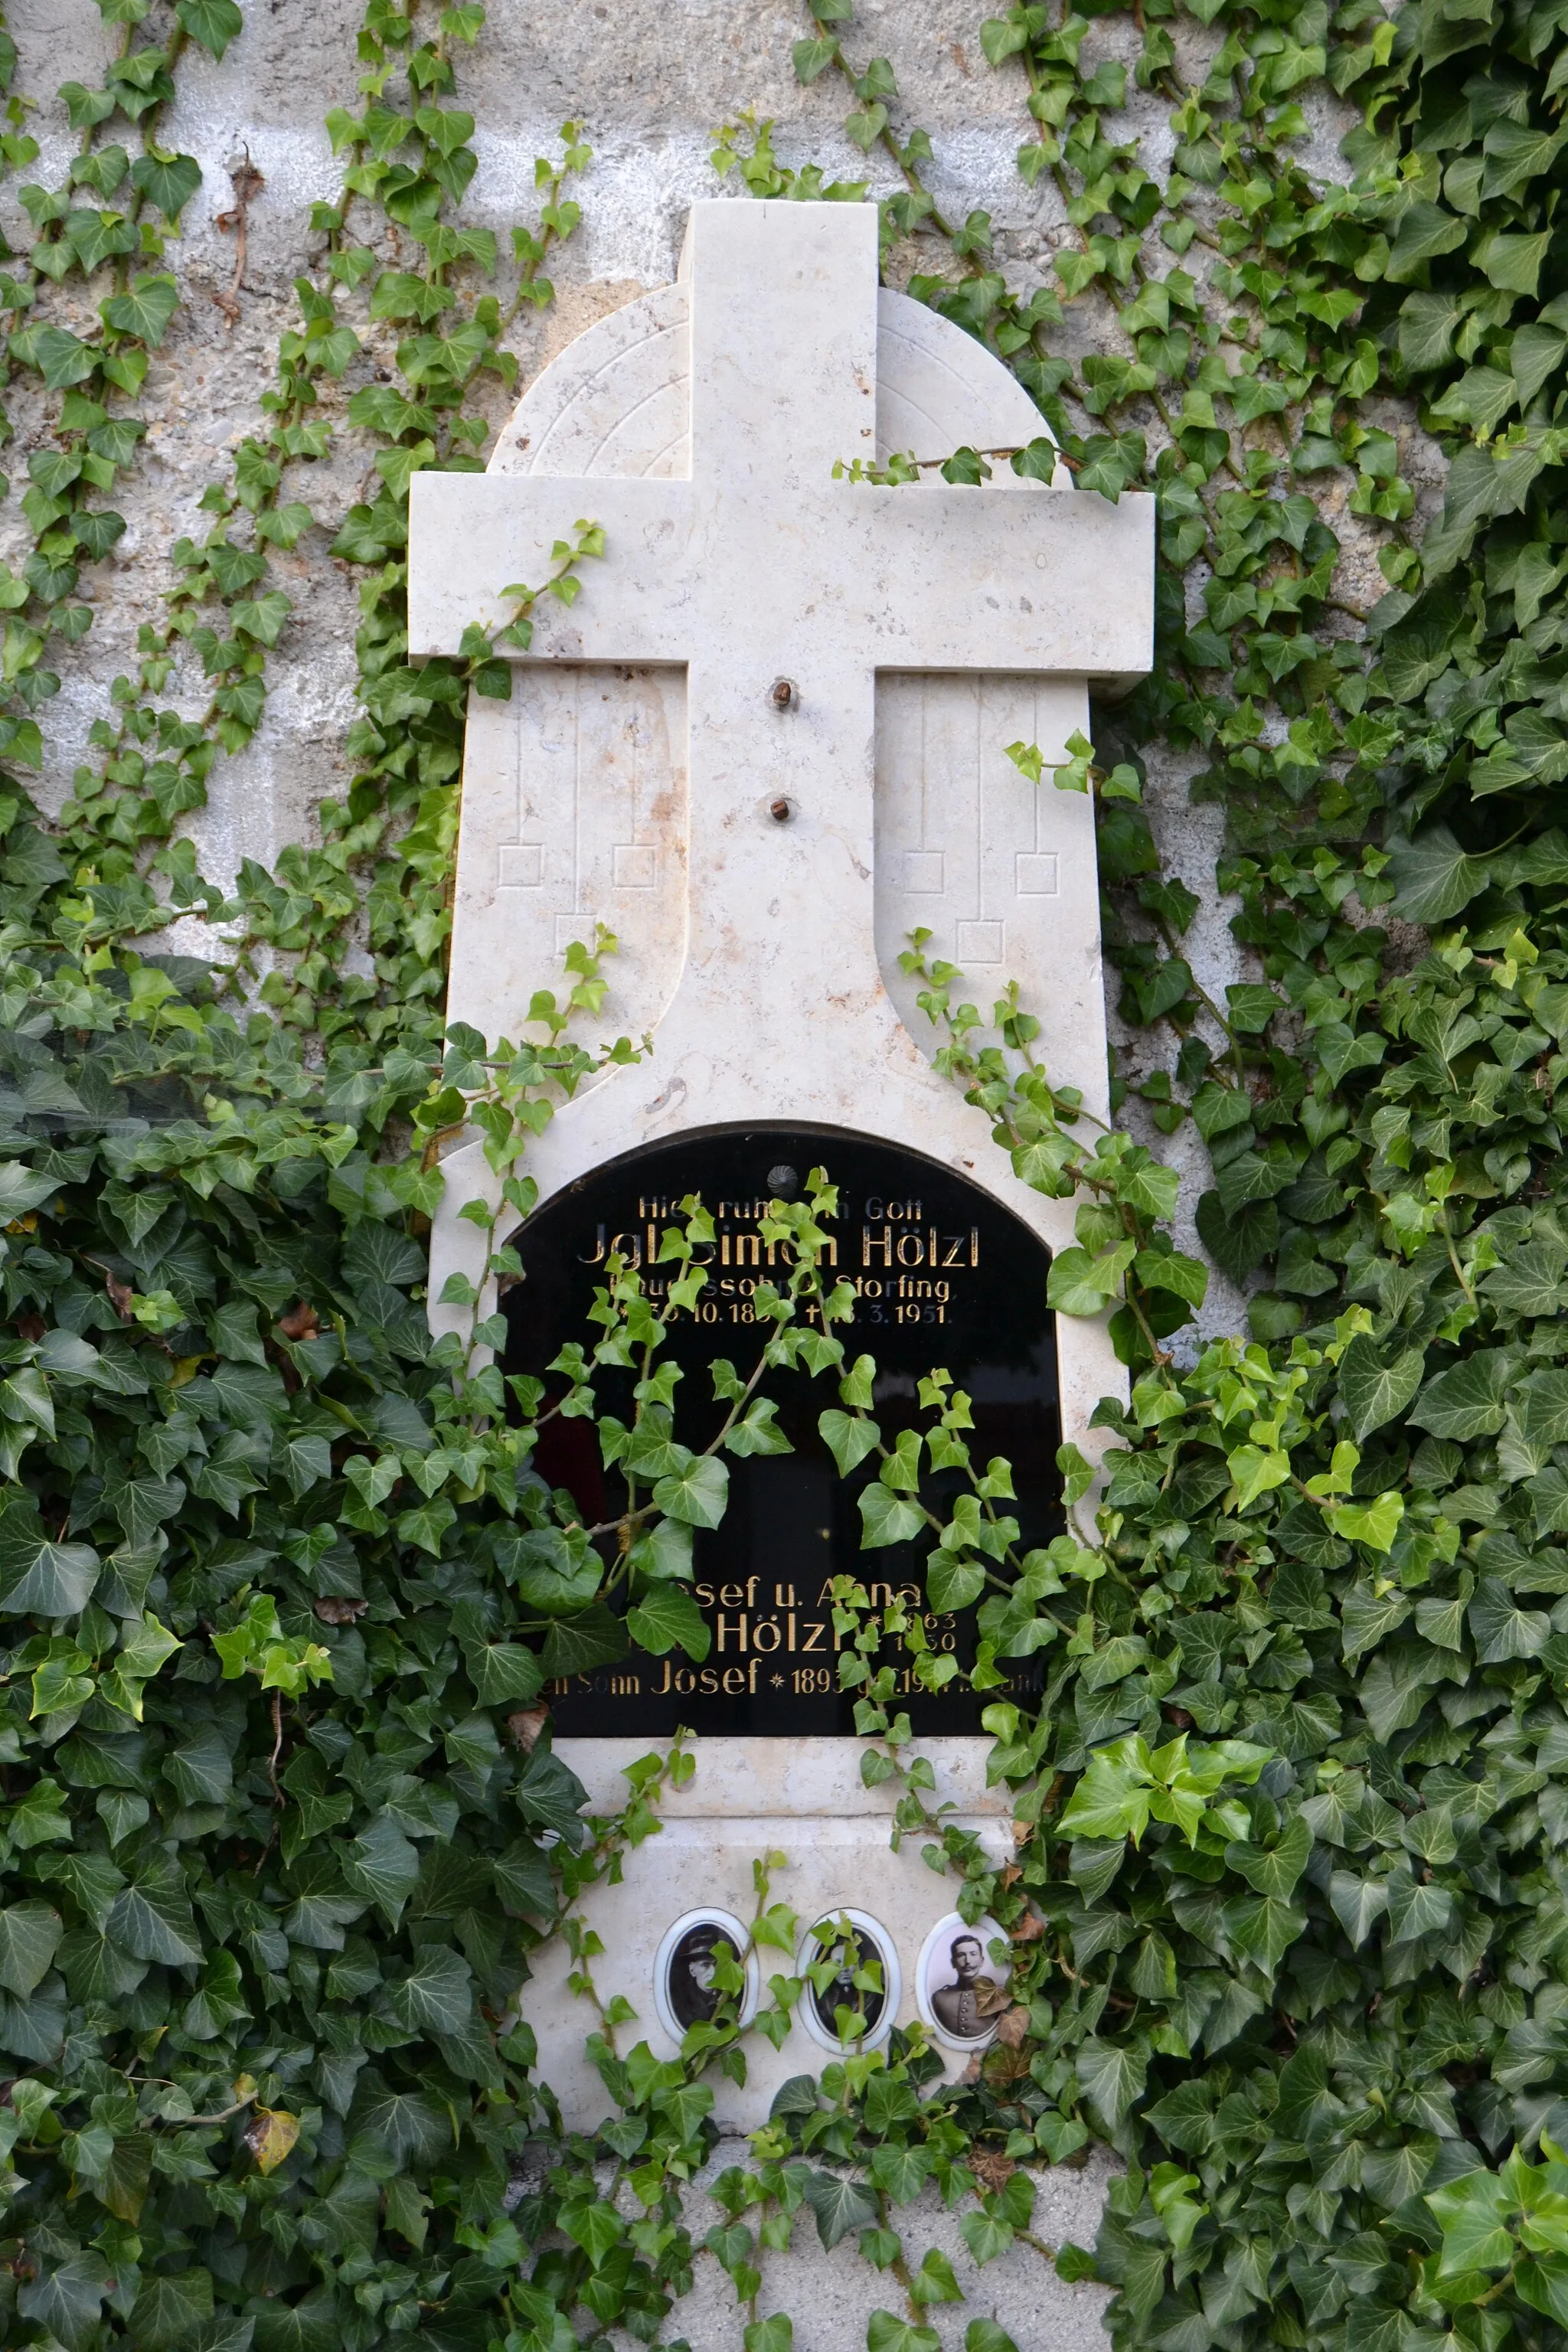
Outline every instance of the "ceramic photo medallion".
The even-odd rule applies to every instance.
[[[879,1920],[858,1907],[847,1906],[813,1923],[800,1943],[795,1971],[805,1983],[800,2013],[807,2031],[822,2048],[834,2053],[878,2047],[889,2038],[901,2001],[902,1981],[895,1937]]]
[[[671,2040],[678,2043],[693,2024],[710,2023],[719,2013],[724,1995],[718,1979],[721,1950],[740,1964],[744,1954],[745,1990],[734,2006],[737,2021],[744,2027],[756,2012],[760,1985],[760,1966],[746,1929],[735,1916],[722,1910],[701,1907],[680,1914],[667,1928],[655,1958],[653,1979],[658,2018]]]
[[[1004,1931],[988,1916],[972,1925],[952,1911],[935,1922],[925,1937],[913,1975],[916,2009],[936,2040],[951,2048],[970,2051],[984,2046],[994,2038],[1000,2015],[1010,2006],[1008,1940]]]

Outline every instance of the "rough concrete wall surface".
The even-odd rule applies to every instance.
[[[994,2318],[1014,2339],[1021,2352],[1101,2352],[1106,2342],[1101,2319],[1111,2291],[1089,2282],[1065,2284],[1039,2251],[1020,2241],[983,2268],[976,2264],[934,2186],[892,2215],[912,2259],[933,2245],[948,2257],[964,2300],[925,2308],[921,2323],[935,2329],[944,2352],[960,2352],[967,2327],[977,2317]],[[864,2352],[871,2314],[902,2304],[897,2280],[864,2261],[851,2237],[825,2253],[808,2210],[797,2213],[788,2251],[764,2251],[757,2258],[763,2279],[757,2313],[788,2312],[795,2324],[793,2352]],[[1055,2251],[1066,2243],[1092,2244],[1113,2166],[1103,2151],[1095,2150],[1081,2166],[1054,2166],[1037,2173],[1037,2195],[1030,2234]],[[704,2251],[697,2258],[692,2292],[677,2305],[665,2325],[672,2342],[683,2337],[693,2352],[731,2352],[749,2315],[717,2261]],[[709,2191],[726,2168],[750,2164],[749,2141],[721,2140],[684,2196],[683,2215],[695,2244],[725,2218]],[[617,2352],[634,2352],[634,2338],[614,2328],[608,2337]],[[638,2211],[629,2189],[622,2189],[629,2217]]]

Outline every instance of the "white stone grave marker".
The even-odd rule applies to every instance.
[[[1043,430],[1034,405],[1002,364],[948,320],[879,286],[874,206],[724,201],[694,205],[680,278],[578,337],[524,396],[484,476],[417,474],[412,484],[408,638],[414,656],[456,652],[467,624],[502,622],[501,586],[546,576],[551,546],[584,516],[603,524],[606,545],[571,611],[543,613],[509,704],[472,702],[463,786],[448,1018],[517,1039],[534,990],[556,984],[563,949],[603,919],[619,937],[603,1034],[653,1032],[652,1057],[603,1075],[557,1114],[527,1161],[545,1200],[613,1160],[684,1134],[773,1122],[858,1134],[923,1154],[999,1200],[1054,1249],[1072,1241],[1072,1208],[1021,1186],[976,1112],[930,1066],[936,1041],[896,962],[910,928],[926,926],[981,1009],[1016,976],[1049,1072],[1104,1115],[1107,1078],[1092,809],[1086,798],[1029,786],[1003,753],[1020,736],[1055,758],[1088,719],[1088,683],[1142,672],[1152,658],[1153,500],[1129,495],[1117,505],[996,471],[984,488],[836,482],[834,461],[1020,445]],[[595,1894],[600,1993],[625,1992],[660,2055],[676,2047],[652,1996],[654,1956],[694,1902],[750,1916],[752,1857],[771,1845],[791,1855],[775,1888],[805,1918],[868,1902],[902,1957],[901,2021],[915,2015],[915,1958],[952,1898],[911,1848],[888,1853],[889,1794],[860,1788],[853,1740],[709,1740],[668,1830],[629,1858],[623,1885]],[[549,1958],[524,2004],[570,2117],[596,2120],[605,2095],[580,2059],[589,2020],[564,1990],[565,1957]],[[451,1154],[432,1249],[432,1299],[453,1270],[481,1275],[483,1238],[455,1212],[495,1185],[477,1142]],[[1100,1324],[1063,1318],[1058,1335],[1063,1430],[1082,1441],[1092,1403],[1122,1380]],[[1005,1837],[979,1738],[943,1741],[938,1779],[968,1826]],[[722,2120],[755,2122],[778,2080],[822,2061],[797,2026],[777,2057],[763,2043],[746,2092],[718,2084]],[[617,1772],[647,1741],[561,1741],[599,1810],[617,1802]]]

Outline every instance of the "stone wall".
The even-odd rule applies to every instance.
[[[311,260],[309,205],[338,194],[338,174],[322,117],[358,103],[357,0],[247,0],[245,31],[221,65],[189,49],[162,140],[197,155],[205,176],[170,253],[186,297],[151,371],[142,406],[151,424],[144,461],[121,486],[129,530],[107,562],[83,574],[99,619],[64,667],[62,696],[48,708],[46,797],[58,805],[113,676],[132,666],[137,624],[159,614],[171,541],[203,526],[195,503],[231,446],[255,426],[279,337],[292,321],[291,278]],[[524,386],[556,350],[596,317],[672,277],[688,204],[721,188],[709,159],[715,128],[749,109],[773,121],[780,160],[892,189],[889,157],[864,157],[842,131],[847,94],[832,72],[807,89],[796,83],[790,50],[807,23],[801,0],[500,0],[475,51],[459,53],[459,98],[477,116],[479,164],[468,211],[500,232],[533,216],[533,164],[568,116],[584,122],[595,159],[580,186],[582,229],[552,260],[555,304],[521,316],[510,337]],[[195,825],[213,878],[229,880],[244,856],[269,864],[289,842],[310,837],[315,805],[348,781],[341,747],[353,708],[354,583],[328,552],[339,517],[364,487],[370,453],[345,423],[326,462],[296,467],[287,493],[310,504],[321,524],[273,563],[297,613],[268,667],[268,714],[248,751],[214,771],[210,809]],[[857,58],[887,53],[900,79],[895,127],[925,126],[934,147],[926,179],[950,216],[984,208],[1008,278],[1025,289],[1049,273],[1052,251],[1073,236],[1049,173],[1027,188],[1013,159],[1029,127],[1017,61],[993,71],[982,55],[975,0],[861,0],[850,37]],[[1247,971],[1213,885],[1222,816],[1187,801],[1193,761],[1156,754],[1150,762],[1151,813],[1169,864],[1205,901],[1186,945],[1195,972],[1213,995]],[[96,83],[119,38],[90,0],[37,0],[16,11],[21,89],[38,96],[68,77]],[[1348,545],[1342,594],[1370,604],[1382,588],[1367,533],[1344,513],[1330,516]],[[1169,168],[1166,108],[1131,87],[1123,121],[1152,169]],[[44,150],[37,176],[58,184],[76,147],[61,105],[50,99],[29,121]],[[1191,1129],[1150,1141],[1188,1172],[1180,1245],[1197,1249],[1189,1216],[1207,1168]],[[1109,310],[1094,291],[1071,305],[1058,348],[1077,352],[1110,342]],[[390,355],[392,331],[359,320],[366,353],[325,396],[329,415]],[[245,268],[238,276],[230,171],[248,160],[263,181],[249,207]],[[1394,415],[1406,470],[1432,498],[1438,468],[1406,415]],[[1120,16],[1092,24],[1083,54],[1136,54],[1136,27]],[[1321,115],[1305,161],[1325,177],[1336,176],[1342,121]],[[946,247],[929,237],[903,241],[889,274],[944,266]],[[1216,1273],[1201,1328],[1235,1328],[1243,1302]],[[46,427],[40,403],[26,392],[13,402],[16,459]],[[1159,1034],[1121,1034],[1121,1066],[1135,1077],[1166,1049]],[[1218,37],[1181,18],[1184,68]],[[484,378],[498,427],[511,404],[499,381]],[[14,244],[31,238],[19,210],[2,223]],[[202,706],[202,681],[184,679],[186,708]],[[186,923],[179,944],[200,948],[200,927]]]
[[[151,426],[144,457],[117,498],[130,528],[109,559],[83,574],[97,622],[62,667],[63,692],[46,710],[46,800],[58,805],[116,672],[133,667],[137,625],[160,614],[173,540],[205,527],[196,502],[232,446],[257,426],[279,337],[294,322],[291,278],[312,259],[309,205],[336,197],[340,175],[321,120],[329,108],[356,106],[358,0],[246,0],[246,30],[221,65],[193,50],[181,64],[179,101],[159,135],[199,158],[205,178],[170,253],[185,298],[152,368],[141,406]],[[888,158],[865,159],[843,133],[844,89],[830,74],[808,90],[796,84],[790,48],[807,26],[802,6],[763,0],[492,0],[491,21],[473,56],[459,54],[459,100],[477,115],[479,164],[468,211],[500,232],[533,217],[533,159],[557,151],[561,121],[582,121],[595,158],[580,187],[582,230],[552,261],[555,305],[521,316],[511,337],[523,385],[593,319],[672,278],[688,205],[720,189],[709,159],[714,130],[748,109],[773,120],[780,159],[890,188]],[[353,710],[355,582],[328,551],[342,510],[365,490],[369,450],[345,423],[329,459],[296,469],[288,492],[311,505],[319,525],[273,564],[297,611],[268,671],[268,717],[249,750],[214,770],[209,811],[193,825],[213,878],[229,881],[245,856],[270,864],[288,843],[311,837],[315,805],[348,782],[342,745]],[[975,0],[861,0],[853,34],[857,55],[890,57],[903,94],[899,125],[924,124],[935,151],[928,184],[948,212],[989,211],[1002,267],[1024,289],[1048,274],[1052,252],[1070,232],[1049,175],[1027,188],[1013,160],[1028,127],[1018,66],[994,72],[982,55]],[[1078,2352],[1095,2339],[1099,2290],[1062,2288],[1037,2253],[1021,2246],[980,2275],[931,2200],[911,2220],[950,2252],[973,2300],[936,2317],[945,2344],[974,2313],[992,2309],[1029,2352]],[[1150,802],[1168,862],[1204,898],[1188,954],[1211,994],[1246,971],[1213,885],[1220,814],[1187,803],[1191,761],[1152,761]],[[771,2258],[763,2307],[795,2311],[798,2352],[863,2344],[866,2316],[887,2285],[847,2247],[825,2257],[803,2227],[791,2254]],[[96,84],[120,37],[89,0],[27,0],[10,13],[22,57],[17,86],[38,98],[68,78]],[[1091,2238],[1107,2173],[1100,2163],[1047,2180],[1037,2228],[1047,2238]],[[739,2341],[740,2320],[719,2269],[704,2256],[694,2302],[676,2321],[703,2351]],[[58,184],[78,142],[52,98],[30,120],[44,152],[35,176]],[[330,415],[390,359],[392,332],[358,320],[366,352],[325,399]],[[1168,164],[1164,103],[1135,93],[1126,119],[1155,168]],[[1108,315],[1093,295],[1072,306],[1060,348],[1079,352],[1109,341]],[[1383,584],[1350,517],[1337,516],[1350,547],[1345,593],[1370,603]],[[43,403],[13,394],[12,472],[47,430]],[[244,272],[238,271],[231,172],[248,161],[262,181],[248,208]],[[1397,415],[1404,465],[1431,499],[1437,468]],[[1133,53],[1134,27],[1121,18],[1093,26],[1085,48]],[[894,254],[892,276],[944,264],[945,247],[912,240]],[[1204,1328],[1235,1328],[1242,1302],[1215,1277]],[[1341,123],[1323,118],[1309,161],[1332,177]],[[1199,1174],[1203,1153],[1190,1131],[1157,1148]],[[1122,1041],[1133,1073],[1163,1042],[1137,1034]],[[697,2186],[691,2220],[699,2233],[716,2217]],[[18,210],[2,221],[13,245],[31,241]],[[511,402],[491,379],[491,418],[499,427]],[[195,674],[178,697],[194,712],[206,698]],[[53,299],[66,324],[88,296]],[[1184,17],[1183,42],[1213,40]]]

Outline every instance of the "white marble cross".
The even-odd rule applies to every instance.
[[[618,1153],[687,1129],[772,1118],[851,1129],[928,1151],[986,1184],[1059,1246],[1059,1213],[1023,1187],[901,1024],[878,958],[875,802],[878,672],[1083,681],[1140,673],[1152,658],[1153,500],[1127,496],[1118,504],[1039,486],[1015,497],[928,479],[895,488],[833,479],[833,465],[876,453],[879,342],[877,217],[874,206],[719,201],[693,206],[683,272],[689,340],[689,474],[686,479],[517,472],[416,474],[412,484],[408,635],[414,656],[456,652],[467,624],[503,621],[502,585],[547,575],[551,546],[585,515],[603,524],[606,545],[570,613],[543,608],[520,687],[542,667],[657,665],[684,669],[689,740],[685,903],[651,1061],[590,1089],[558,1118],[530,1163],[546,1192]],[[493,1036],[518,1034],[531,991],[554,978],[505,919],[545,853],[526,845],[498,850],[479,803],[498,787],[475,768],[471,743],[459,857],[452,1012]],[[1076,1066],[1057,1073],[1104,1099],[1091,831],[1078,881],[1091,971],[1070,973]],[[471,1250],[476,1229],[438,1220],[432,1295]],[[899,853],[916,893],[942,867],[942,842]],[[1018,889],[1052,892],[1057,859],[1027,850]],[[999,377],[1006,373],[947,325],[886,294],[902,306]],[[482,1188],[478,1153],[447,1187],[455,1203]],[[1086,1372],[1089,1402],[1106,1387],[1109,1358]],[[572,788],[592,801],[591,769]],[[974,923],[981,946],[1002,927]],[[977,793],[968,829],[984,830]]]

